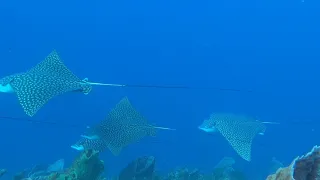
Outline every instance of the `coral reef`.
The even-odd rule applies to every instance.
[[[234,171],[229,172],[229,174],[227,178],[229,179],[227,180],[245,180],[247,179],[245,175],[242,171],[236,170],[232,170]]]
[[[246,178],[242,172],[240,171],[235,170],[230,166],[215,166],[218,168],[214,168],[213,172],[208,174],[203,174],[197,169],[190,170],[186,168],[179,168],[169,173],[166,177],[162,178],[164,180],[246,180]]]
[[[203,176],[198,169],[189,170],[188,168],[178,168],[168,174],[167,176],[162,179],[164,180],[203,180],[204,178]]]
[[[143,157],[137,158],[137,159],[128,164],[126,168],[123,169],[120,173],[118,177],[118,180],[136,180],[153,179],[154,175],[155,163],[155,158],[152,156],[145,156]]]
[[[104,162],[99,159],[99,155],[98,151],[91,150],[87,150],[82,152],[78,158],[76,158],[71,167],[64,173],[54,173],[50,175],[49,180],[97,180],[101,179],[101,175],[104,170]]]
[[[26,174],[26,173],[25,169],[24,171],[18,173],[14,175],[13,180],[20,180],[27,179],[29,178],[25,178]]]
[[[119,176],[112,178],[114,180],[244,180],[246,179],[243,173],[239,171],[234,170],[232,166],[235,162],[233,158],[227,157],[223,158],[214,168],[213,172],[208,174],[204,174],[199,171],[201,170],[195,169],[189,169],[184,167],[182,168],[177,168],[167,174],[163,175],[155,171],[155,158],[152,156],[144,156],[137,159],[131,162],[120,172]]]
[[[281,162],[274,157],[273,157],[270,163],[270,166],[268,170],[268,174],[273,174],[280,168],[281,168],[285,167],[282,162]]]
[[[235,160],[233,158],[229,157],[225,157],[220,160],[220,161],[214,168],[212,173],[213,174],[207,175],[207,179],[219,180],[230,179],[229,177],[231,173],[235,171],[232,166],[235,164]]]
[[[12,178],[15,180],[100,180],[104,179],[101,175],[104,170],[104,162],[99,159],[99,154],[97,151],[91,150],[86,150],[81,153],[74,161],[71,167],[66,170],[63,172],[58,172],[50,173],[52,174],[46,176],[42,175],[38,176],[26,177],[26,171],[21,172],[17,174]]]
[[[203,174],[197,169],[189,170],[186,168],[179,168],[171,172],[165,177],[159,179],[166,180],[246,180],[246,179],[243,173],[239,171],[236,170],[228,171],[228,173],[226,173],[226,169],[220,168],[215,168],[212,173],[207,174]]]
[[[212,172],[208,174],[203,174],[200,170],[196,169],[189,170],[188,168],[178,168],[172,171],[167,174],[161,174],[155,171],[156,162],[155,157],[151,156],[144,156],[136,159],[131,162],[121,171],[117,177],[112,178],[112,180],[244,180],[246,179],[243,173],[239,171],[237,171],[232,167],[235,162],[232,158],[226,157],[221,160],[214,168]],[[37,168],[32,168],[30,172],[24,171],[16,175],[13,179],[16,180],[105,180],[107,179],[101,176],[104,170],[104,162],[99,159],[99,155],[98,151],[92,150],[85,150],[75,159],[72,165],[68,168],[64,170],[48,174],[40,173],[33,173],[38,172]]]
[[[0,169],[0,177],[2,177],[5,173],[6,175],[7,170],[5,169]]]
[[[201,173],[198,169],[178,168],[164,175],[161,175],[155,171],[156,162],[154,156],[144,156],[139,158],[138,158],[131,162],[121,171],[117,177],[113,178],[115,180],[246,180],[245,175],[240,171],[234,169],[233,166],[235,162],[233,158],[227,157],[223,158],[214,168],[212,172],[207,174]],[[54,172],[49,175],[44,175],[44,173],[31,173],[34,175],[30,177],[30,173],[25,178],[26,171],[19,173],[12,178],[15,180],[105,180],[107,179],[101,176],[104,170],[104,162],[99,159],[99,152],[91,149],[84,151],[76,158],[71,166],[66,170]],[[315,180],[320,179],[320,146],[314,146],[310,152],[302,156],[296,157],[288,167],[280,168],[273,174],[268,176],[266,180]],[[5,169],[0,169],[0,177],[7,172]],[[36,169],[34,167],[31,171],[32,172]]]
[[[318,146],[314,146],[312,150],[310,152],[303,156],[295,158],[291,164],[287,167],[278,169],[276,173],[268,176],[266,180],[316,180],[320,178],[320,172],[319,174],[320,168],[320,147]]]
[[[207,175],[204,176],[204,180],[246,180],[246,178],[243,172],[229,168],[215,168],[211,174]]]

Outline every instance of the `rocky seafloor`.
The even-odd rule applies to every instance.
[[[146,156],[140,157],[131,162],[124,168],[120,172],[118,176],[105,178],[103,174],[105,167],[104,162],[99,157],[99,152],[92,150],[87,150],[80,153],[78,157],[76,157],[71,166],[60,172],[53,172],[49,174],[31,174],[24,171],[18,173],[11,178],[14,180],[247,180],[244,173],[233,168],[234,160],[228,157],[223,158],[213,169],[211,173],[201,173],[201,171],[197,169],[177,168],[166,174],[161,174],[156,171],[156,159],[152,156]],[[320,146],[314,146],[311,151],[304,155],[294,159],[288,167],[279,168],[275,173],[268,176],[266,180],[320,180]],[[7,171],[6,169],[0,169],[0,177],[5,176]]]

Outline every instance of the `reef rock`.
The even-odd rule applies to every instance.
[[[155,165],[155,158],[152,156],[145,156],[137,159],[128,164],[120,173],[118,179],[119,180],[143,180],[147,179],[148,180],[152,180],[154,175]]]
[[[266,180],[316,180],[320,179],[320,147],[318,146],[314,146],[312,150],[308,153],[300,157],[295,158],[291,164],[287,167],[278,169],[276,173],[268,176]]]

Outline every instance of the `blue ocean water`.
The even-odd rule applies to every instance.
[[[318,144],[319,128],[319,71],[320,27],[318,23],[320,2],[312,0],[282,0],[238,1],[234,0],[220,1],[197,1],[193,0],[179,1],[114,0],[74,1],[50,0],[46,1],[32,0],[27,1],[3,0],[0,4],[0,50],[1,66],[0,77],[26,70],[44,59],[55,48],[67,66],[78,76],[94,81],[108,83],[152,85],[183,85],[193,87],[215,87],[241,89],[241,92],[198,90],[137,88],[97,87],[87,96],[80,94],[68,94],[55,98],[45,105],[33,119],[41,121],[53,121],[61,124],[55,125],[1,120],[0,133],[2,138],[0,151],[1,167],[9,169],[13,173],[39,163],[51,163],[63,157],[69,165],[78,153],[70,148],[87,126],[104,119],[109,110],[124,96],[128,96],[136,108],[146,116],[154,124],[178,129],[175,131],[161,131],[156,138],[146,139],[125,149],[120,156],[115,157],[108,151],[102,154],[102,158],[106,163],[108,173],[115,174],[129,162],[140,155],[154,155],[157,159],[157,168],[165,172],[177,166],[196,167],[208,172],[223,156],[231,156],[235,158],[237,167],[241,169],[254,179],[259,178],[267,171],[269,163],[273,156],[287,164],[295,157],[309,151],[312,146]],[[198,125],[213,112],[224,111],[247,114],[265,121],[281,122],[281,125],[269,125],[264,136],[256,138],[254,142],[252,162],[247,162],[239,158],[223,138],[206,134],[197,129]],[[0,116],[26,117],[14,95],[1,93]],[[77,123],[77,128],[67,125]]]

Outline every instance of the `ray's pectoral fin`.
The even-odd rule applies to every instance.
[[[122,147],[121,147],[114,145],[109,144],[108,147],[110,151],[111,151],[114,156],[118,156],[122,150]]]

